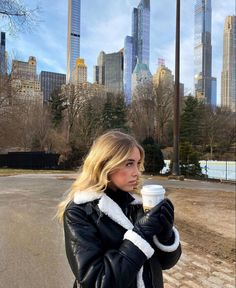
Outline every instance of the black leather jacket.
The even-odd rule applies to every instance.
[[[162,270],[170,268],[176,264],[181,254],[181,248],[179,242],[174,245],[168,247],[170,251],[166,253],[165,248],[157,248],[153,242],[152,247],[143,239],[132,231],[133,223],[143,215],[143,211],[140,197],[133,197],[129,193],[121,191],[115,193],[108,189],[106,193],[88,192],[77,192],[73,201],[66,208],[64,216],[64,225],[66,252],[69,263],[78,283],[78,287],[87,288],[139,288],[143,287],[154,288],[159,288],[163,287]]]

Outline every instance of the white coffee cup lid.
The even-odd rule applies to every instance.
[[[165,189],[162,187],[164,186],[151,184],[149,185],[144,185],[141,190],[141,193],[150,194],[161,194],[165,193]]]

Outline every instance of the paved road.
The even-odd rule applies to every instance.
[[[56,211],[56,207],[64,192],[70,187],[75,175],[36,174],[34,175],[23,175],[4,177],[0,177],[0,260],[0,288],[4,288],[8,287],[15,288],[59,288],[72,287],[73,277],[65,257],[63,234],[62,228],[53,217]],[[205,287],[214,288],[234,288],[234,272],[233,265],[223,262],[209,255],[205,255],[205,257],[200,257],[188,247],[188,243],[183,243],[184,251],[180,261],[178,265],[164,274],[165,283],[165,288],[173,288],[177,287],[188,288],[201,288]],[[195,181],[168,181],[154,177],[150,179],[146,179],[145,182],[162,184],[166,187],[176,187],[214,189],[230,192],[234,192],[234,186],[228,184],[210,183]]]

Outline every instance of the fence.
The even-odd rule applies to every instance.
[[[235,181],[236,179],[236,162],[234,161],[220,161],[206,160],[202,160],[201,159],[200,164],[202,171],[202,173],[208,177],[208,178],[226,180],[230,180]],[[165,160],[166,165],[161,172],[163,174],[167,173],[169,170],[170,160]]]
[[[202,169],[202,173],[208,176],[208,178],[211,178],[225,180],[231,180],[235,181],[236,179],[236,162],[234,161],[219,161],[205,160],[201,160],[200,163],[200,165]]]
[[[16,168],[17,169],[21,168],[24,169],[56,169],[58,168],[58,164],[59,154],[50,153],[46,153],[43,151],[39,151],[37,152],[8,152],[8,154],[1,154],[0,157],[0,167]]]

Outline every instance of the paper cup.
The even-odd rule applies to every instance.
[[[144,211],[148,211],[159,203],[164,199],[165,189],[160,185],[144,185],[141,190],[141,193],[143,201],[143,205]]]

